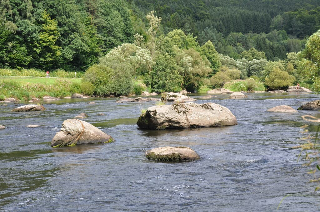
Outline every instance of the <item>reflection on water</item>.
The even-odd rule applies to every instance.
[[[11,110],[20,104],[0,104],[0,124],[8,127],[0,132],[0,211],[213,211],[275,211],[284,196],[292,194],[281,203],[280,211],[317,211],[319,207],[318,195],[313,192],[315,184],[308,183],[307,169],[297,160],[300,150],[290,148],[302,143],[301,127],[307,124],[300,116],[305,115],[320,116],[318,111],[300,111],[296,114],[268,113],[266,109],[285,104],[297,109],[301,104],[319,97],[319,95],[279,94],[248,94],[248,99],[232,100],[226,95],[213,95],[211,100],[198,100],[198,103],[212,102],[220,104],[230,109],[238,119],[238,125],[219,128],[198,128],[194,129],[147,131],[138,129],[136,122],[142,110],[154,105],[154,102],[117,104],[115,99],[66,100],[44,104],[47,110],[40,113],[12,113]],[[73,117],[83,112],[89,115],[85,121],[93,124],[114,138],[116,142],[100,145],[86,145],[67,148],[50,148],[50,141],[59,130],[64,120]],[[145,158],[145,151],[159,146],[189,146],[200,155],[201,160],[188,163],[175,164],[155,163]],[[42,127],[32,129],[25,127],[30,124],[36,124]],[[307,129],[313,133],[316,126],[311,124]],[[202,96],[194,95],[196,100]],[[96,104],[88,104],[92,100]]]

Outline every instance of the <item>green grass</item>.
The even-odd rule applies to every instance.
[[[50,85],[54,85],[59,80],[67,80],[68,82],[75,83],[81,83],[82,78],[66,78],[48,77],[50,78],[42,77],[31,77],[25,76],[27,77],[15,76],[2,76],[0,79],[2,81],[7,81],[20,83],[21,85],[28,84],[35,84]]]

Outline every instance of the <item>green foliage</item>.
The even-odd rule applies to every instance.
[[[95,88],[94,93],[95,95],[100,96],[104,96],[115,95],[117,96],[122,95],[126,95],[130,93],[132,89],[133,85],[132,80],[132,76],[127,73],[120,72],[101,64],[97,65],[95,65],[90,67],[86,72],[83,78],[84,82],[89,82],[93,84]]]
[[[224,88],[228,89],[235,92],[246,91],[244,92],[260,91],[264,91],[265,89],[264,84],[252,78],[249,78],[245,80],[237,80],[229,82],[227,82],[224,86]]]
[[[260,52],[258,51],[253,47],[251,48],[247,51],[243,51],[241,54],[242,58],[244,58],[248,60],[248,61],[252,61],[254,59],[258,60],[262,59],[266,59],[265,53],[264,52]]]
[[[295,80],[295,77],[290,75],[289,74],[288,72],[284,71],[283,71],[278,67],[274,67],[265,80],[265,84],[267,88],[273,90],[282,89],[286,89],[290,86],[292,85]]]
[[[95,88],[93,84],[89,82],[84,81],[80,84],[81,92],[82,93],[86,95],[89,95],[90,96],[94,94],[94,92]]]
[[[213,71],[212,74],[216,73],[219,69],[221,67],[221,63],[219,55],[211,41],[209,40],[202,46],[201,47],[201,54],[205,56],[207,58],[210,63],[210,67]]]
[[[164,55],[158,55],[155,59],[155,65],[154,65],[150,75],[147,79],[146,77],[146,83],[148,87],[148,85],[153,89],[151,90],[158,93],[174,91],[175,92],[182,90],[183,78],[179,73],[177,64],[176,63],[174,59],[170,55],[166,54]]]
[[[227,68],[229,67],[223,66],[219,69],[221,70],[218,72],[210,78],[210,81],[211,85],[215,88],[222,88],[224,85],[226,83],[233,80],[240,79],[241,71],[236,69],[231,69]]]

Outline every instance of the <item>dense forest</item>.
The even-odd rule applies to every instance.
[[[316,31],[320,28],[320,0],[266,0],[262,1],[250,0],[101,0],[1,0],[0,9],[0,68],[20,69],[24,68],[46,70],[86,71],[84,81],[95,86],[94,95],[127,94],[133,90],[133,79],[142,81],[151,90],[156,92],[181,90],[196,91],[203,87],[221,87],[231,80],[240,79],[244,80],[253,79],[254,83],[249,80],[247,90],[254,89],[255,84],[261,81],[269,89],[281,89],[298,82],[317,91],[319,71],[314,45],[318,44]],[[274,81],[281,77],[281,83]]]

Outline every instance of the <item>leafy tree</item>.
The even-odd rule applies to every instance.
[[[221,63],[219,55],[211,41],[209,40],[202,46],[201,47],[201,54],[205,56],[207,58],[210,63],[210,67],[213,71],[212,74],[216,73],[219,69],[221,67]]]
[[[254,59],[258,60],[262,59],[266,59],[265,53],[264,52],[260,52],[258,51],[253,47],[247,51],[243,51],[241,54],[242,58],[244,58],[248,60],[248,61],[252,61]]]
[[[288,72],[284,71],[283,71],[278,67],[274,67],[272,71],[270,73],[266,78],[265,80],[265,84],[267,88],[272,90],[281,89],[286,89],[291,85],[292,85],[295,80],[295,77],[290,75],[289,74]]]

